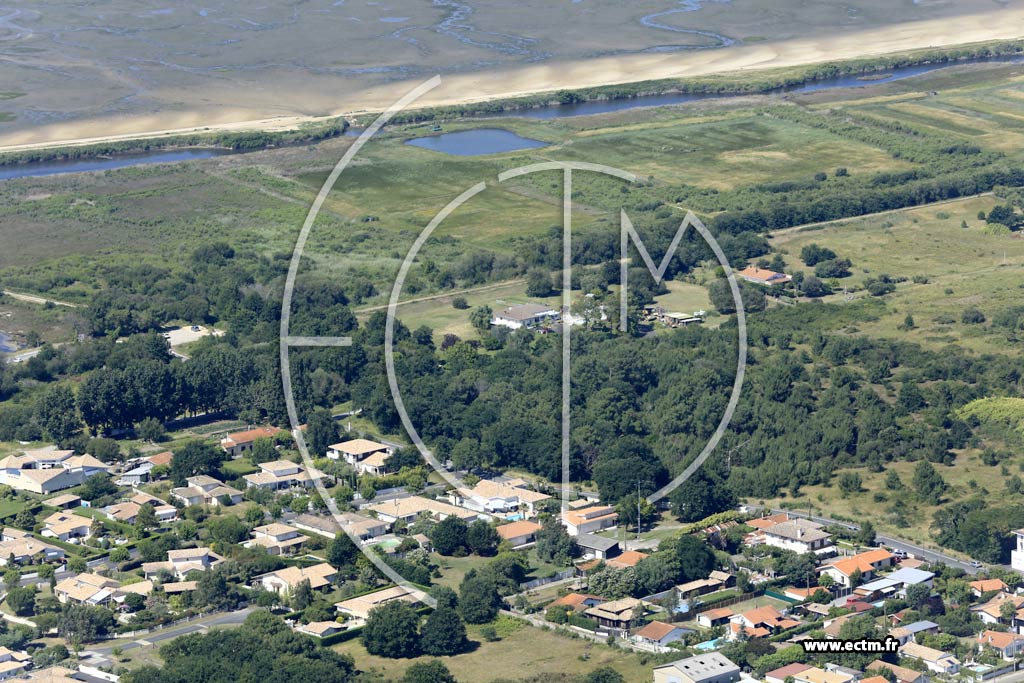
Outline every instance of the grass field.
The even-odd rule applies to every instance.
[[[765,501],[770,507],[787,506],[806,511],[809,505],[814,513],[841,519],[859,520],[870,519],[880,533],[886,532],[915,542],[925,547],[940,549],[931,539],[932,516],[941,506],[933,506],[915,502],[914,497],[886,489],[884,482],[885,473],[872,473],[864,469],[857,469],[863,480],[863,491],[844,497],[836,486],[805,486],[797,498],[786,497]],[[954,466],[935,466],[950,488],[942,503],[978,494],[997,500],[1008,500],[1016,495],[1006,489],[1007,476],[1002,475],[1001,465],[989,466],[982,463],[977,452],[958,453]],[[886,470],[897,472],[905,486],[910,486],[915,462],[898,461],[886,464]],[[892,504],[901,498],[907,505],[906,526],[896,524],[890,511]],[[1024,470],[1024,460],[1005,462],[1011,474],[1021,475]],[[941,551],[954,555],[959,554],[946,548]],[[876,493],[884,496],[885,500],[875,500]]]
[[[501,639],[496,642],[486,642],[480,635],[480,627],[469,626],[469,638],[477,643],[473,651],[452,657],[440,658],[458,680],[485,683],[501,679],[519,680],[542,674],[584,674],[602,666],[611,666],[622,674],[629,683],[645,683],[650,680],[650,665],[642,665],[640,656],[581,639],[575,639],[500,617],[497,630]],[[413,661],[388,659],[370,655],[357,639],[337,645],[333,649],[352,655],[359,670],[379,672],[389,681],[398,680]]]
[[[858,324],[859,332],[873,336],[895,338],[935,346],[956,343],[978,351],[1004,353],[1011,350],[1002,334],[989,334],[989,325],[964,325],[959,319],[964,307],[976,306],[989,316],[1007,306],[1019,305],[1024,269],[1024,241],[1017,235],[995,236],[984,233],[984,223],[976,218],[979,211],[989,211],[998,201],[992,197],[982,197],[840,222],[809,230],[787,231],[772,238],[773,245],[786,253],[787,265],[810,272],[799,259],[800,248],[813,243],[833,249],[840,256],[852,260],[852,275],[839,282],[859,286],[865,278],[882,274],[909,278],[886,298],[886,313],[876,321]],[[899,329],[908,313],[914,318],[915,329]],[[914,276],[926,278],[926,283],[913,283]],[[831,300],[842,300],[842,294],[834,294]],[[862,290],[858,296],[869,296]]]

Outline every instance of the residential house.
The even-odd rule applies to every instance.
[[[766,638],[776,633],[799,625],[800,621],[791,617],[784,615],[772,605],[765,605],[734,616],[730,619],[730,630],[728,636],[731,639],[739,638],[742,633],[751,638]]]
[[[47,506],[60,509],[69,509],[79,507],[82,501],[79,496],[72,494],[60,494],[42,502]]]
[[[535,522],[527,520],[522,520],[502,525],[497,527],[497,532],[503,541],[507,541],[513,549],[523,548],[532,545],[536,540],[536,533],[541,530],[542,526]]]
[[[167,572],[179,579],[185,579],[190,571],[205,571],[217,565],[225,559],[206,547],[171,550],[167,551],[167,560],[162,562],[149,562],[142,565],[143,573],[147,579],[158,577],[162,572]]]
[[[633,632],[631,638],[633,642],[641,646],[647,646],[657,649],[666,648],[668,644],[680,640],[693,631],[675,624],[671,624],[663,621],[652,621]]]
[[[585,610],[583,614],[597,621],[601,627],[621,631],[628,631],[633,622],[642,618],[647,613],[647,603],[635,598],[628,597],[617,600],[603,603]]]
[[[334,604],[338,613],[358,623],[366,620],[371,610],[394,601],[402,601],[413,605],[421,603],[424,597],[423,592],[397,585],[385,589],[354,597]]]
[[[971,606],[970,610],[978,615],[982,622],[986,624],[1006,624],[1012,627],[1016,625],[1017,616],[1009,620],[1003,617],[1003,604],[1007,602],[1011,604],[1016,615],[1020,615],[1024,610],[1024,596],[1004,593],[998,593],[986,603]]]
[[[334,518],[303,513],[295,516],[288,520],[291,525],[299,529],[311,532],[332,539],[336,537],[342,530],[342,524],[344,531],[363,541],[368,541],[384,535],[388,533],[388,524],[378,519],[351,512],[345,512],[340,515],[341,526]]]
[[[901,645],[916,641],[918,634],[935,634],[939,633],[939,625],[933,622],[925,620],[921,620],[908,624],[899,626],[894,628],[890,631],[889,635],[898,640]]]
[[[926,674],[915,670],[888,663],[881,660],[874,660],[866,669],[866,671],[880,671],[887,669],[892,672],[898,683],[928,683],[928,678]]]
[[[478,513],[440,501],[420,496],[410,496],[403,498],[396,498],[392,500],[376,504],[369,505],[367,509],[375,513],[380,520],[390,524],[400,520],[407,523],[414,521],[421,514],[428,515],[436,521],[441,521],[450,516],[455,516],[469,523],[483,517]]]
[[[983,651],[986,648],[991,648],[997,652],[999,656],[1006,660],[1013,660],[1024,651],[1024,636],[1014,633],[988,630],[984,630],[977,638],[979,651]]]
[[[77,455],[71,450],[61,450],[53,446],[45,448],[25,451],[19,455],[10,455],[0,460],[0,484],[5,484],[16,489],[44,495],[83,484],[89,477],[99,474],[109,474],[112,467],[87,454]]]
[[[1014,531],[1016,542],[1015,548],[1011,552],[1011,567],[1018,572],[1024,572],[1024,528]],[[3,462],[0,462],[0,466],[2,466]]]
[[[27,565],[48,562],[56,562],[62,560],[65,555],[64,550],[35,538],[28,532],[12,528],[4,528],[0,537],[0,566],[6,566],[12,557],[20,565]]]
[[[310,538],[301,534],[298,529],[283,523],[274,522],[270,524],[259,526],[251,530],[252,539],[243,545],[248,548],[257,547],[265,548],[272,555],[282,555],[293,554],[298,551],[305,542]]]
[[[698,614],[696,619],[697,623],[706,628],[710,628],[727,624],[735,615],[733,611],[726,607],[721,608],[717,608],[705,611]]]
[[[857,598],[869,602],[875,602],[895,596],[901,585],[897,581],[893,581],[886,577],[883,577],[860,585],[854,589],[853,594]]]
[[[116,604],[120,605],[124,604],[128,596],[132,594],[140,595],[145,597],[151,594],[155,587],[154,583],[150,580],[144,580],[119,586],[114,592],[110,599]]]
[[[902,567],[885,576],[885,578],[898,584],[898,588],[896,594],[898,598],[905,598],[907,588],[918,585],[922,585],[933,588],[935,573],[916,568]]]
[[[261,471],[243,476],[248,487],[263,488],[274,491],[310,487],[314,485],[313,476],[300,464],[285,460],[277,460],[258,464]],[[320,475],[315,470],[312,475]]]
[[[823,530],[822,525],[800,517],[768,527],[763,530],[765,545],[791,550],[801,554],[812,552],[818,555],[825,555],[835,553],[835,548],[831,540],[831,534]]]
[[[201,505],[205,504],[217,506],[223,501],[229,501],[232,505],[240,503],[243,498],[242,492],[225,484],[216,478],[206,475],[199,475],[186,478],[187,485],[183,487],[171,488],[170,493],[171,497],[181,501],[187,506]]]
[[[970,586],[974,596],[980,598],[984,593],[991,592],[1008,592],[1010,588],[1000,579],[993,578],[991,579],[983,579],[970,582]]]
[[[559,312],[546,305],[529,303],[511,306],[495,313],[491,321],[491,325],[507,327],[511,329],[527,328],[531,329],[543,326],[546,322],[556,320],[559,316]]]
[[[319,638],[327,637],[347,629],[345,626],[335,621],[318,621],[305,624],[299,624],[294,627],[295,632],[301,633]]]
[[[901,657],[918,660],[924,664],[928,670],[935,673],[951,675],[959,672],[961,663],[954,655],[932,648],[911,642],[902,646],[899,650]]]
[[[785,284],[791,281],[792,277],[786,274],[756,267],[748,267],[736,272],[736,275],[741,279],[750,283],[768,286],[773,286]]]
[[[653,671],[653,683],[737,683],[740,679],[740,668],[724,656],[716,652],[712,652],[678,660],[674,662],[655,667]]]
[[[634,550],[628,550],[618,555],[606,560],[607,565],[618,569],[622,569],[636,566],[642,560],[649,556],[644,553]]]
[[[137,487],[149,481],[151,472],[155,466],[150,461],[143,461],[134,467],[123,472],[115,482],[119,486],[126,486]]]
[[[618,521],[618,514],[613,507],[597,505],[575,510],[569,510],[561,513],[561,520],[571,536],[578,536],[582,534],[594,533],[615,526]]]
[[[168,504],[159,498],[143,492],[137,492],[129,501],[140,506],[148,504],[153,507],[157,521],[161,523],[176,521],[178,516],[178,511],[176,507]]]
[[[166,582],[160,585],[163,592],[169,595],[173,594],[177,594],[194,591],[198,588],[198,581],[194,580],[190,581]]]
[[[514,513],[530,518],[536,514],[536,505],[542,501],[551,499],[550,495],[529,489],[525,480],[515,479],[505,482],[498,482],[482,478],[472,489],[462,488],[453,490],[449,495],[452,503],[469,509],[494,515]]]
[[[110,600],[119,585],[117,580],[92,573],[84,573],[64,579],[56,584],[54,588],[54,594],[61,603],[79,603],[93,605],[103,604]]]
[[[338,571],[328,563],[321,563],[307,567],[301,567],[291,566],[258,576],[254,580],[254,585],[259,585],[265,590],[282,595],[288,595],[304,581],[309,581],[310,587],[315,590],[328,586],[336,575]]]
[[[165,451],[143,458],[143,460],[147,461],[158,467],[169,467],[173,459],[174,455],[172,451]]]
[[[618,541],[612,538],[608,538],[589,533],[582,533],[576,536],[576,542],[584,557],[600,560],[607,560],[617,555],[620,550]]]
[[[793,663],[771,671],[764,674],[764,679],[765,683],[788,683],[787,679],[792,678],[795,680],[795,676],[811,668],[809,665],[801,663]]]
[[[227,434],[220,442],[221,448],[233,457],[238,457],[248,452],[252,451],[255,440],[263,438],[272,438],[283,430],[272,426],[270,427],[261,427],[239,432]]]
[[[387,462],[395,452],[395,447],[365,439],[359,438],[336,444],[330,446],[326,454],[329,459],[342,460],[355,469],[357,473],[379,476],[387,473]]]
[[[25,672],[32,666],[33,662],[32,656],[23,651],[14,651],[6,647],[0,646],[0,680],[6,680]]]
[[[74,539],[90,537],[93,519],[67,512],[56,512],[45,518],[43,528],[40,533],[45,537],[55,538],[61,541],[70,542]]]
[[[560,597],[548,604],[545,609],[563,606],[570,608],[576,613],[583,612],[587,609],[599,605],[606,601],[597,596],[572,592]]]
[[[111,520],[121,522],[129,525],[134,524],[141,507],[142,506],[134,502],[128,501],[111,505],[103,509],[104,514]]]
[[[871,581],[879,570],[891,566],[894,558],[892,554],[886,550],[879,548],[848,557],[836,560],[818,570],[821,573],[829,575],[836,583],[849,588],[853,582],[853,577],[859,573],[863,581]]]

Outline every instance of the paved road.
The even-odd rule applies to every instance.
[[[880,534],[876,534],[877,542],[897,550],[901,550],[923,560],[934,563],[938,562],[953,567],[962,569],[969,574],[976,574],[982,569],[974,567],[969,563],[940,551],[924,548],[907,540]],[[792,516],[808,518],[816,522],[827,525],[837,525],[849,528],[853,530],[860,530],[857,525],[842,521],[820,516],[812,515],[791,510],[771,509],[772,514],[787,513]],[[749,509],[754,510],[761,509],[757,505],[748,505]]]
[[[185,623],[157,630],[131,639],[123,638],[106,641],[102,644],[89,648],[89,652],[104,658],[111,656],[112,650],[117,647],[124,651],[155,645],[181,636],[218,627],[236,626],[242,623],[253,610],[251,607],[236,611],[220,613]]]

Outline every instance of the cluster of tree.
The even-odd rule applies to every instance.
[[[667,589],[678,584],[708,577],[715,566],[715,557],[707,545],[693,536],[683,535],[676,538],[662,542],[657,551],[644,558],[634,567],[619,569],[603,566],[590,575],[588,585],[591,592],[609,599],[615,599],[627,596],[644,597]]]
[[[449,516],[431,528],[429,536],[435,550],[442,555],[451,556],[463,556],[472,553],[482,556],[493,556],[496,552],[501,539],[494,527],[483,520],[477,520],[468,526],[464,520],[454,516]]]

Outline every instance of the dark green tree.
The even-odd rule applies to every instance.
[[[460,584],[458,610],[464,620],[471,624],[483,624],[494,620],[502,604],[502,600],[492,577],[470,570]]]
[[[455,609],[447,606],[438,606],[427,618],[420,630],[420,646],[423,653],[435,656],[450,656],[460,653],[465,649],[467,642],[465,626]]]
[[[362,632],[363,643],[370,654],[391,658],[414,657],[419,654],[419,636],[417,627],[419,619],[415,611],[408,603],[401,601],[392,601],[371,610]]]

